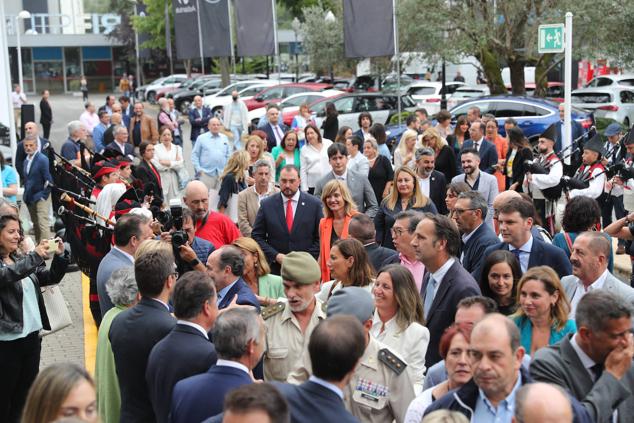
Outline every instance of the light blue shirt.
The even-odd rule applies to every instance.
[[[532,234],[528,241],[518,249],[522,250],[521,251],[519,256],[522,273],[526,272],[528,268],[530,255],[532,249],[533,239]],[[515,247],[509,244],[509,251],[513,252]]]
[[[105,132],[109,127],[103,124],[104,123],[99,123],[93,130],[92,134],[94,145],[94,152],[101,152],[104,148],[103,141]]]
[[[15,169],[9,165],[5,165],[1,173],[2,179],[2,187],[7,188],[11,185],[17,184],[17,174]],[[12,203],[16,203],[17,200],[16,195],[4,195],[5,199]]]
[[[521,387],[521,375],[518,374],[517,382],[508,396],[495,407],[493,405],[488,399],[483,391],[479,388],[479,394],[476,402],[476,406],[471,421],[474,422],[511,423],[514,413],[516,391]]]
[[[22,299],[23,327],[21,333],[12,333],[0,332],[0,341],[10,341],[20,339],[25,337],[31,333],[43,329],[42,321],[39,309],[36,291],[33,281],[28,276],[21,281],[23,295]]]
[[[218,290],[217,297],[217,304],[221,304],[220,303],[224,298],[232,287],[236,284],[239,279],[238,277],[236,280],[219,291]]]
[[[332,391],[338,395],[343,401],[344,397],[343,392],[340,388],[333,384],[324,380],[313,375],[309,377],[309,381],[310,381],[326,388]]]
[[[210,132],[206,132],[198,136],[192,152],[192,163],[197,174],[203,172],[210,176],[219,176],[222,172],[228,160],[231,153],[231,147],[227,138],[224,134],[220,133],[214,136]]]

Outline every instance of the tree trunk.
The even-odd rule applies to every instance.
[[[512,94],[518,96],[522,96],[526,94],[525,84],[525,80],[524,69],[525,63],[521,58],[508,62],[510,74],[512,90]]]
[[[222,86],[224,87],[230,84],[230,58],[228,57],[222,57],[220,58],[219,59],[219,64],[221,76]]]
[[[186,72],[188,78],[191,78],[191,59],[187,59],[183,61],[183,62]]]
[[[536,84],[534,96],[537,97],[546,97],[548,81],[547,74],[550,68],[551,62],[554,56],[551,52],[543,55],[542,56],[536,65],[535,72],[535,84]]]
[[[492,95],[505,94],[507,92],[502,79],[500,65],[498,58],[489,50],[485,48],[481,48],[479,55],[479,60],[484,72],[490,90]]]

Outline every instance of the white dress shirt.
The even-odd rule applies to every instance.
[[[300,195],[300,190],[298,190],[290,199],[285,196],[281,193],[283,200],[283,204],[285,216],[286,216],[286,212],[288,205],[287,205],[289,201],[293,202],[291,204],[293,212],[293,217],[296,215],[297,207]]]
[[[533,240],[532,234],[528,241],[523,245],[519,248],[520,252],[519,259],[522,272],[523,273],[527,271],[529,262],[530,254],[532,250]],[[516,248],[510,244],[508,244],[509,251],[513,252]]]
[[[209,339],[207,331],[201,326],[195,323],[183,320],[177,320],[177,324],[180,324],[194,328],[200,332],[205,338]]]
[[[569,318],[574,320],[577,307],[582,297],[587,293],[591,291],[602,289],[605,283],[607,277],[609,273],[608,268],[599,276],[600,277],[596,280],[586,288],[581,280],[577,279],[577,286],[573,296],[570,300],[570,309]]]

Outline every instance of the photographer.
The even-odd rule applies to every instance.
[[[175,250],[176,262],[179,274],[183,274],[188,271],[195,270],[205,272],[206,270],[205,264],[209,256],[215,249],[212,243],[196,236],[195,233],[194,221],[192,212],[187,208],[181,207],[177,213],[174,213],[175,206],[171,210],[173,224],[169,231],[161,233],[161,239],[167,242],[171,242]],[[174,232],[179,232],[179,236],[173,237]],[[186,238],[183,237],[186,233]],[[179,218],[178,213],[181,214]]]
[[[0,371],[3,380],[0,390],[0,422],[18,422],[27,393],[39,370],[41,343],[39,332],[42,328],[51,330],[40,287],[59,283],[64,276],[71,257],[64,249],[64,244],[60,239],[52,240],[43,240],[36,246],[34,251],[24,255],[19,252],[19,246],[22,239],[19,218],[13,214],[1,214],[0,219]],[[50,270],[46,269],[44,260],[54,254]]]

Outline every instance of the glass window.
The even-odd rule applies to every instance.
[[[477,102],[472,102],[467,104],[461,105],[452,110],[453,118],[456,119],[460,116],[464,115],[466,116],[469,108],[474,107],[474,106],[479,108],[482,115],[490,112],[491,107],[491,103],[487,101]]]
[[[259,93],[267,87],[249,87],[239,92],[240,96],[244,97],[248,97],[253,96]]]
[[[612,102],[610,93],[572,93],[572,103],[608,103]]]
[[[354,100],[354,97],[346,97],[334,101],[334,104],[336,108],[339,113],[352,113],[353,104]],[[324,101],[324,107],[325,105],[326,101],[325,103]]]
[[[630,86],[634,86],[634,79],[623,79],[618,82],[620,86],[621,85]]]
[[[378,110],[377,103],[377,97],[369,97],[361,96],[357,98],[354,110],[355,112],[374,111]]]
[[[304,87],[286,87],[284,90],[284,96],[282,97],[287,97],[294,94],[297,94],[309,91],[309,89]]]
[[[551,112],[547,109],[538,106],[530,105],[526,105],[525,111],[526,111],[525,117],[526,116],[545,116],[550,114]]]
[[[613,80],[609,78],[597,78],[596,86],[608,86],[613,84]]]
[[[632,103],[633,101],[633,93],[629,91],[622,91],[620,94],[620,98],[622,103]]]
[[[525,106],[523,103],[507,102],[495,102],[494,110],[494,114],[496,118],[516,117],[520,117],[526,114]],[[481,111],[483,114],[485,113]]]
[[[283,89],[280,87],[276,88],[272,88],[260,94],[258,97],[259,100],[268,100],[282,98]]]
[[[435,87],[413,87],[408,90],[408,94],[411,95],[433,95],[437,92]]]
[[[63,63],[60,61],[47,61],[45,62],[39,61],[34,62],[34,67],[37,91],[50,90],[48,91],[55,93],[59,93],[64,91],[63,78]]]

